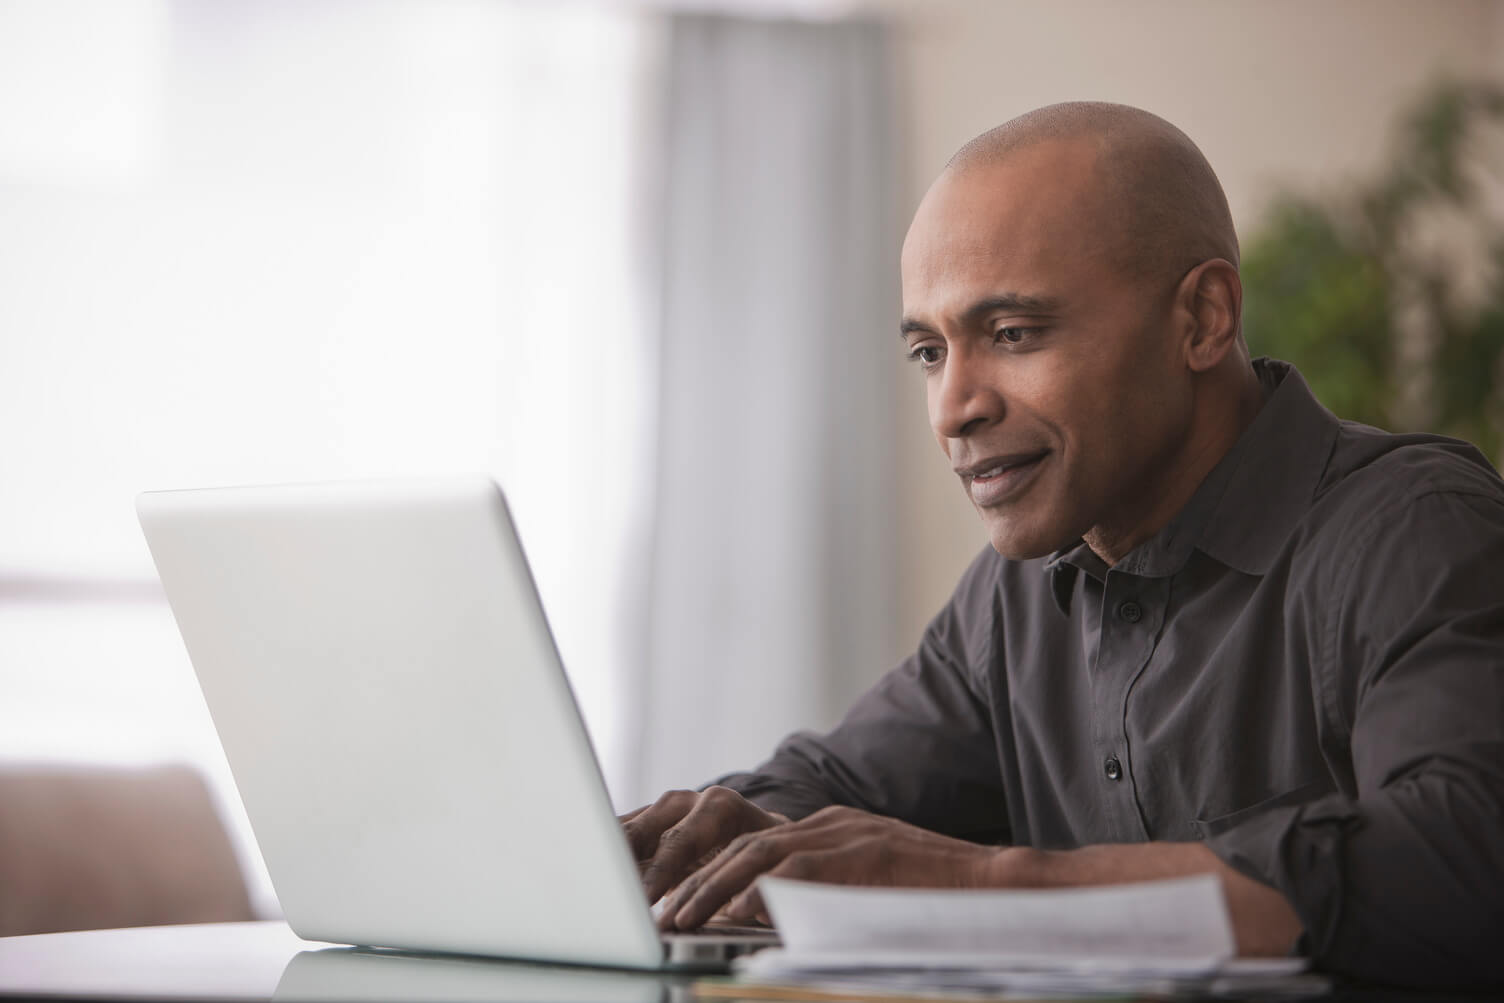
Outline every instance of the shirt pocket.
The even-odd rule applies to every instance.
[[[1323,776],[1282,793],[1228,813],[1209,819],[1193,819],[1191,825],[1202,840],[1208,839],[1233,828],[1267,811],[1305,803],[1336,791],[1336,785],[1330,776]]]

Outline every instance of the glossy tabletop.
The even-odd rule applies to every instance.
[[[693,976],[556,966],[469,957],[431,956],[350,948],[301,940],[281,921],[153,927],[0,938],[0,999],[286,1001],[527,1001],[545,1003],[676,1003],[693,999]],[[1316,997],[1323,1003],[1393,1003],[1425,1000],[1434,1003],[1467,1003],[1500,998],[1493,992],[1454,994],[1338,986],[1330,995]],[[1267,993],[1251,995],[1249,999],[1280,999]],[[799,998],[785,989],[780,998]]]
[[[422,956],[350,948],[302,941],[282,921],[89,931],[0,938],[0,998],[171,1000],[430,1000],[577,1001],[581,1003],[655,1003],[684,995],[690,980],[680,976],[540,965],[484,959]]]

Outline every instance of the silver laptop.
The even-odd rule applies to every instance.
[[[502,493],[490,479],[475,477],[150,492],[137,497],[138,515],[287,921],[303,938],[349,944],[637,968],[722,964],[733,954],[773,942],[771,935],[659,935],[552,639]]]

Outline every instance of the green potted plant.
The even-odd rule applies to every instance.
[[[1341,416],[1396,430],[1434,430],[1474,442],[1497,464],[1504,441],[1504,217],[1500,160],[1488,147],[1504,152],[1504,88],[1494,84],[1448,82],[1430,89],[1403,118],[1383,168],[1349,186],[1339,198],[1282,195],[1247,244],[1241,267],[1245,286],[1245,332],[1252,351],[1294,361],[1325,405]]]

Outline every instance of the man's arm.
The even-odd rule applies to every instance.
[[[1301,933],[1300,920],[1281,893],[1230,868],[1202,844],[1161,842],[1096,846],[1064,851],[1046,851],[1023,847],[987,847],[922,830],[904,822],[851,809],[832,808],[800,821],[737,838],[724,851],[682,883],[665,904],[662,923],[667,928],[694,929],[719,911],[734,920],[768,920],[754,881],[764,874],[807,880],[868,885],[939,887],[1014,887],[1045,888],[1112,884],[1210,873],[1221,879],[1239,954],[1272,956],[1287,955]]]
[[[865,813],[834,809],[739,840],[677,890],[664,909],[668,924],[689,925],[723,905],[740,917],[761,911],[752,882],[761,873],[870,884],[1045,886],[1110,883],[1185,874],[1216,873],[1222,880],[1242,953],[1282,953],[1303,928],[1308,952],[1325,968],[1372,981],[1432,985],[1497,985],[1504,981],[1504,955],[1496,950],[1504,925],[1504,680],[1504,507],[1494,496],[1430,495],[1410,505],[1404,519],[1376,519],[1366,536],[1360,531],[1327,594],[1331,664],[1313,666],[1335,716],[1350,723],[1350,734],[1333,736],[1351,748],[1358,796],[1333,795],[1302,805],[1273,808],[1199,844],[1114,845],[1059,852],[978,847]]]
[[[918,650],[859,700],[832,733],[793,735],[755,772],[730,775],[703,792],[672,791],[650,806],[622,818],[625,830],[641,867],[650,899],[655,900],[736,837],[837,804],[904,819],[931,830],[993,844],[1009,840],[1007,812],[990,709],[995,699],[984,680],[998,623],[994,608],[1000,558],[988,547],[966,572],[948,604],[927,628]]]
[[[734,774],[717,781],[767,809],[797,820],[830,805],[848,806],[905,820],[930,830],[982,842],[1006,843],[1010,836],[992,713],[993,707],[1006,706],[1006,695],[989,692],[990,685],[1005,685],[1003,672],[991,672],[996,632],[1002,628],[996,607],[1002,559],[988,546],[964,573],[949,602],[927,627],[917,651],[860,698],[829,734],[800,733],[785,739],[772,758],[750,773]]]
[[[1308,952],[1327,968],[1374,981],[1431,985],[1498,985],[1504,982],[1504,826],[1504,509],[1493,492],[1432,494],[1407,502],[1399,518],[1379,517],[1355,529],[1347,560],[1334,575],[1327,604],[1327,661],[1314,667],[1329,703],[1327,715],[1348,726],[1357,798],[1337,794],[1301,805],[1272,809],[1208,839],[1208,846],[1233,867],[1281,890],[1305,923]]]

